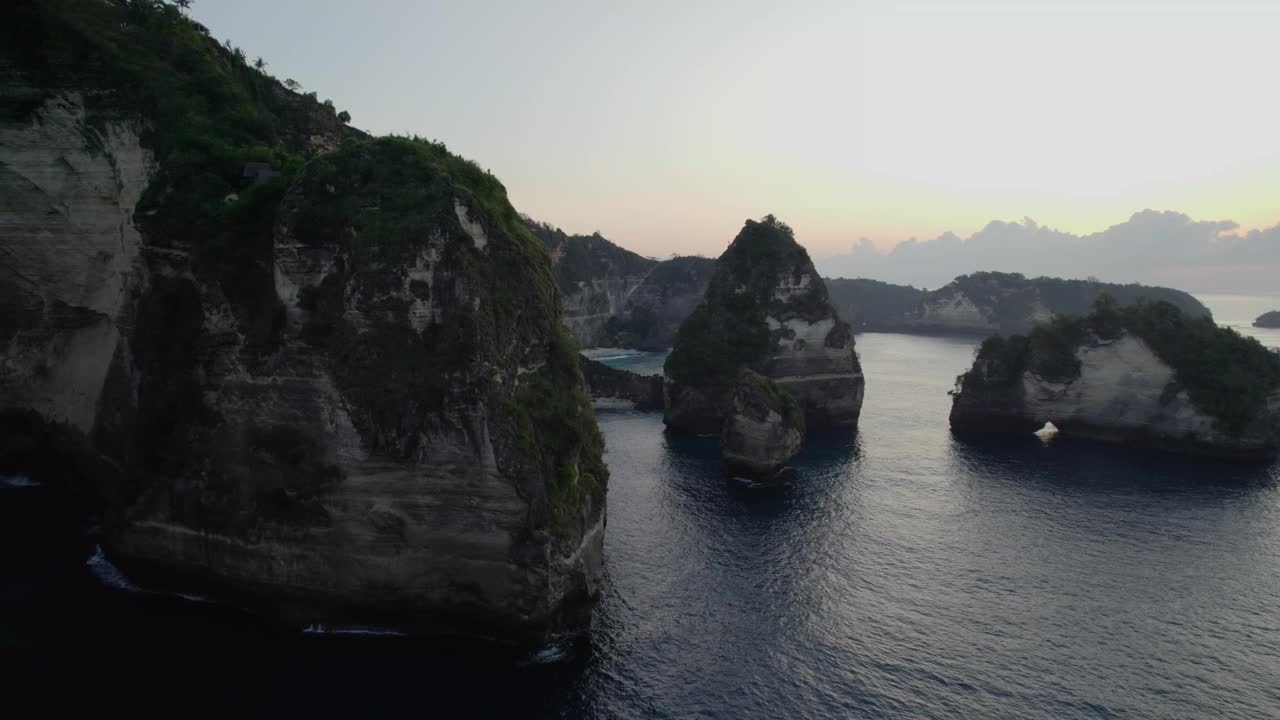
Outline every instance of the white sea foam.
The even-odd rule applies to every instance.
[[[94,554],[86,563],[95,577],[106,586],[125,591],[138,593],[146,591],[133,583],[115,566],[105,557],[101,546],[96,546]]]
[[[38,487],[42,484],[35,481],[24,475],[0,475],[0,488],[11,489]]]
[[[563,643],[559,638],[555,638],[547,645],[534,652],[527,660],[527,664],[550,664],[562,661],[567,657],[567,653]]]
[[[135,593],[139,593],[155,595],[167,595],[198,603],[209,604],[215,602],[210,598],[190,593],[160,592],[147,589],[139,586],[134,583],[117,567],[106,558],[101,546],[95,546],[95,552],[86,562],[92,574],[104,585],[114,589]]]
[[[340,636],[405,636],[403,632],[392,629],[354,626],[350,627],[327,627],[319,623],[310,625],[302,631],[307,634],[333,635]]]

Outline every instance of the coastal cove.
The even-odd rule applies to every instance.
[[[947,430],[948,388],[972,360],[976,339],[863,333],[856,340],[868,381],[863,422],[856,434],[814,438],[792,464],[790,481],[774,489],[746,488],[723,478],[714,440],[668,434],[658,413],[598,409],[611,476],[603,587],[590,629],[518,658],[373,634],[378,628],[324,628],[329,634],[282,630],[216,605],[104,586],[104,567],[95,562],[93,529],[72,523],[48,504],[41,488],[1,488],[0,636],[13,708],[28,699],[49,710],[98,708],[103,702],[159,712],[188,707],[240,715],[385,716],[402,712],[543,717],[688,717],[1259,718],[1280,707],[1274,639],[1280,632],[1280,467],[1224,464],[1083,443],[978,445],[955,441]],[[662,354],[596,353],[599,360],[639,372],[661,368]],[[1210,299],[1215,315],[1228,323],[1231,315]]]
[[[18,0],[0,27],[0,710],[10,717],[783,719],[1280,720],[1280,248],[1271,178],[1280,179],[1279,97],[1266,94],[1267,13],[1160,7],[1044,13],[966,3],[803,3],[764,8],[420,3],[324,4],[303,13],[245,0]],[[1175,107],[1194,89],[1235,91],[1236,113]],[[941,123],[931,107],[965,107]]]

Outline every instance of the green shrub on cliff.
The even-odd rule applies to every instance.
[[[595,420],[590,398],[584,391],[577,347],[564,331],[554,335],[544,366],[525,377],[513,401],[505,407],[515,430],[515,443],[525,460],[533,465],[546,480],[548,527],[559,538],[571,537],[575,516],[590,502],[601,503],[609,472],[603,461],[604,440]],[[572,383],[572,389],[566,390],[567,383]]]
[[[1107,342],[1127,333],[1139,338],[1176,373],[1170,392],[1185,390],[1193,404],[1201,411],[1215,418],[1227,431],[1238,431],[1251,422],[1265,405],[1267,395],[1280,387],[1280,357],[1252,338],[1244,337],[1232,329],[1219,327],[1208,317],[1187,315],[1168,302],[1144,302],[1119,308],[1109,296],[1102,296],[1086,318],[1068,316],[1034,327],[1028,335],[991,336],[976,349],[974,367],[957,379],[957,391],[1017,384],[1028,370],[1050,381],[1069,382],[1079,376],[1080,364],[1075,351],[1094,337]]]

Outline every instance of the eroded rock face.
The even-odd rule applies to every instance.
[[[624,314],[607,324],[609,335],[607,342],[619,346],[654,351],[666,350],[672,347],[679,328],[703,299],[715,268],[715,260],[694,256],[673,257],[659,262],[629,295]]]
[[[559,324],[557,299],[545,255],[517,223],[496,181],[428,144],[386,139],[348,146],[313,162],[282,204],[274,242],[276,285],[288,319],[281,348],[254,363],[229,349],[214,368],[204,364],[203,403],[220,418],[217,426],[197,434],[193,454],[217,448],[214,465],[148,485],[112,537],[111,550],[122,566],[206,579],[260,605],[261,596],[290,598],[284,610],[300,619],[356,622],[369,618],[411,630],[475,632],[502,640],[551,628],[564,603],[593,594],[599,582],[605,513],[602,446],[572,348]],[[203,304],[206,334],[223,313]]]
[[[981,353],[954,396],[950,419],[952,430],[960,435],[1000,434],[1029,437],[1050,421],[1062,437],[1084,438],[1119,444],[1158,448],[1183,453],[1250,459],[1271,457],[1280,443],[1280,392],[1271,392],[1258,415],[1241,428],[1228,428],[1218,419],[1200,409],[1177,381],[1176,374],[1141,338],[1127,333],[1107,339],[1092,335],[1072,350],[1080,368],[1077,377],[1047,379],[1029,369],[1011,367],[996,353]]]
[[[719,260],[704,301],[682,326],[666,365],[667,399],[664,421],[673,428],[698,433],[717,433],[728,415],[739,370],[749,368],[773,380],[798,401],[809,427],[856,426],[863,398],[864,381],[851,332],[828,301],[826,288],[804,249],[796,243],[789,228],[770,217],[761,222],[750,221]]]
[[[142,241],[132,213],[155,170],[153,156],[140,144],[138,124],[121,120],[96,127],[88,124],[81,93],[70,91],[49,97],[26,122],[0,124],[0,340],[3,344],[3,361],[0,365],[0,398],[6,408],[28,408],[53,422],[66,423],[84,433],[91,431],[106,373],[121,336],[121,326],[130,324],[127,310],[131,293],[144,280],[140,257]]]
[[[731,472],[754,479],[770,479],[800,452],[805,432],[804,415],[795,399],[773,381],[750,370],[742,370],[732,395],[732,413],[725,419],[721,434],[720,449],[723,462]]]
[[[940,293],[925,300],[916,310],[916,314],[907,321],[908,326],[919,329],[942,332],[970,332],[987,333],[1000,331],[1000,324],[994,307],[981,308],[963,291],[953,290]],[[1049,319],[1047,314],[1039,304],[1028,306],[1028,316],[1038,315],[1041,321]]]

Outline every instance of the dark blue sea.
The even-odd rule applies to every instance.
[[[0,704],[11,718],[124,710],[124,716],[725,718],[1280,718],[1280,468],[1232,465],[1082,444],[968,446],[947,432],[948,390],[971,360],[973,341],[870,333],[857,339],[869,384],[859,432],[812,439],[778,488],[747,488],[721,474],[714,439],[668,435],[658,415],[602,409],[611,476],[605,586],[590,629],[516,658],[390,636],[306,633],[276,627],[214,604],[130,590],[94,557],[93,531],[35,487],[0,489]],[[661,356],[629,354],[608,362],[641,370],[660,367]]]

